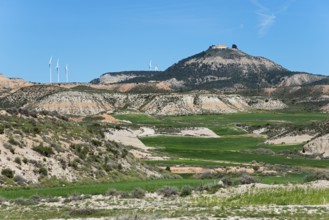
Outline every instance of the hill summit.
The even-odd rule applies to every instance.
[[[282,66],[264,57],[250,55],[238,49],[237,45],[233,44],[232,49],[223,44],[211,46],[206,50],[181,60],[162,72],[154,72],[139,74],[125,72],[125,77],[121,77],[120,83],[136,83],[159,82],[173,83],[172,88],[182,87],[188,89],[242,89],[274,87],[299,86],[322,81],[328,77],[306,73],[290,71]],[[102,74],[102,78],[118,77],[116,73]],[[97,80],[92,81],[107,84],[105,80]]]

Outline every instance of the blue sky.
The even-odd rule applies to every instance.
[[[329,75],[329,0],[164,0],[26,0],[0,0],[0,72],[10,77],[17,77],[36,82],[49,82],[48,60],[52,55],[54,64],[59,57],[61,72],[60,80],[64,81],[64,70],[65,64],[69,64],[70,74],[70,81],[87,82],[106,72],[112,71],[135,70],[147,70],[150,59],[163,70],[181,59],[207,49],[210,45],[222,43],[229,45],[236,43],[241,50],[252,55],[262,56],[271,59],[289,69],[296,71],[303,71],[320,74]]]

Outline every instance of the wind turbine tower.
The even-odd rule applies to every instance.
[[[154,70],[157,71],[158,71],[158,66],[157,63]]]
[[[58,82],[59,84],[59,71],[60,67],[59,64],[59,60],[58,58],[56,68],[57,72],[57,76]]]
[[[152,69],[152,61],[150,59],[149,67],[149,71],[153,70]]]
[[[67,63],[65,68],[66,76],[66,81],[68,84],[68,65]]]
[[[52,83],[52,71],[51,67],[52,63],[52,57],[51,55],[49,62],[49,67],[50,79],[50,83]]]

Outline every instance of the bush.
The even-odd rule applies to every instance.
[[[128,150],[124,149],[123,149],[121,153],[122,158],[125,158],[128,154]]]
[[[54,152],[52,148],[43,146],[41,143],[39,146],[36,146],[31,149],[33,150],[44,156],[49,157],[53,154],[54,154]]]
[[[176,195],[178,195],[178,189],[175,187],[166,186],[162,187],[162,188],[158,190],[158,194],[161,195],[163,195],[165,197],[170,197]]]
[[[132,191],[131,195],[133,198],[137,198],[140,199],[144,198],[146,193],[143,189],[137,188],[136,188]]]
[[[14,171],[10,170],[12,169],[6,168],[2,170],[1,173],[2,175],[8,178],[13,178],[14,176]]]
[[[31,205],[37,205],[39,201],[31,198],[32,199],[25,199],[19,198],[15,200],[14,201],[15,204],[24,206]]]
[[[102,142],[98,140],[94,139],[91,140],[91,141],[94,146],[101,146],[102,144]]]
[[[255,177],[251,176],[247,174],[243,174],[239,179],[240,184],[249,184],[257,182]]]
[[[17,183],[19,185],[25,185],[26,184],[26,180],[23,176],[19,175],[15,175],[13,179],[15,183]]]
[[[17,156],[14,160],[14,162],[20,165],[21,165],[21,159],[18,157]]]
[[[180,194],[180,196],[184,197],[192,194],[192,192],[193,188],[189,185],[186,185],[182,187]]]
[[[329,173],[319,172],[311,174],[305,176],[304,178],[304,182],[309,182],[319,180],[329,180]]]
[[[199,174],[193,175],[196,177],[194,178],[201,179],[215,179],[220,178],[224,175],[222,173],[216,172],[211,172],[207,171],[209,172],[204,172]]]
[[[27,164],[28,163],[28,159],[24,157],[22,161],[23,161],[24,164]]]
[[[20,146],[20,142],[19,142],[12,137],[10,137],[8,141],[9,143],[13,145]]]
[[[4,143],[4,145],[3,146],[7,149],[13,154],[15,154],[15,150],[12,145],[8,143]]]
[[[112,189],[108,190],[105,194],[105,195],[110,196],[118,196],[122,193],[121,192],[115,189]]]
[[[80,216],[91,215],[97,212],[95,209],[87,208],[82,209],[72,210],[70,213],[70,215],[76,215]]]
[[[230,176],[224,176],[221,180],[225,186],[232,186],[233,184],[233,182]]]
[[[203,185],[202,185],[198,187],[198,190],[201,191],[207,191],[209,193],[214,193],[218,191],[218,189],[222,187],[222,185],[215,183],[208,183]]]
[[[38,173],[39,171],[39,174],[43,176],[47,176],[48,174],[48,172],[46,168],[44,167],[40,167]]]

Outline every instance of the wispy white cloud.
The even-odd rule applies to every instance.
[[[272,14],[257,13],[260,19],[258,26],[258,33],[261,37],[265,36],[267,32],[274,23],[275,23],[276,15]]]
[[[275,23],[278,15],[286,11],[290,6],[292,2],[292,0],[288,0],[286,1],[281,5],[277,8],[273,8],[267,7],[262,4],[257,0],[251,0],[251,2],[256,8],[255,13],[258,17],[259,21],[257,26],[258,30],[258,36],[260,37],[264,37],[267,33],[268,31]]]

